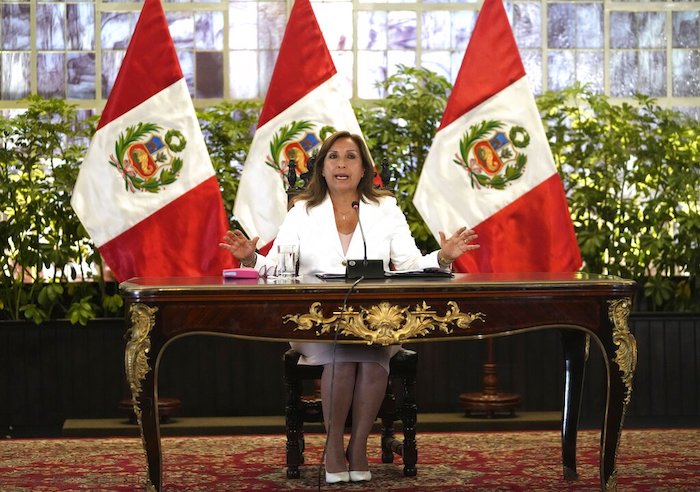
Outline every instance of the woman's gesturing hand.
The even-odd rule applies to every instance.
[[[451,263],[463,254],[469,251],[479,248],[479,244],[471,244],[478,236],[474,231],[462,226],[451,236],[448,239],[443,232],[439,231],[441,249],[437,257],[447,264]]]
[[[237,230],[228,231],[219,246],[227,250],[242,263],[247,263],[245,262],[254,256],[256,249],[256,245],[260,238],[257,236],[249,240],[245,236],[240,230],[236,229]]]

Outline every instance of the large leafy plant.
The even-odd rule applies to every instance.
[[[538,101],[556,162],[560,168],[585,265],[586,271],[612,274],[641,281],[651,309],[700,310],[698,270],[700,259],[700,123],[678,111],[662,108],[650,97],[637,96],[634,103],[613,104],[607,96],[596,94],[584,87],[575,86],[568,89],[543,95]]]
[[[29,108],[13,117],[0,119],[0,201],[1,205],[0,235],[4,240],[0,249],[0,319],[30,319],[38,324],[48,319],[63,317],[82,324],[99,315],[117,313],[122,305],[122,298],[111,290],[102,275],[102,262],[70,206],[71,194],[89,137],[93,132],[94,119],[80,119],[76,108],[59,99],[46,100],[36,96],[29,99]]]
[[[261,103],[254,101],[227,101],[209,108],[198,110],[197,114],[212,162],[215,168],[223,199],[225,208],[231,217],[234,202],[243,166],[254,135],[261,107]]]

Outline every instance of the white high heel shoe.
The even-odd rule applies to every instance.
[[[325,479],[327,484],[330,484],[344,482],[350,482],[350,475],[348,471],[340,472],[336,472],[336,473],[325,471]]]
[[[366,481],[370,481],[371,479],[371,473],[368,469],[367,471],[349,471],[349,477],[350,481],[355,482]]]

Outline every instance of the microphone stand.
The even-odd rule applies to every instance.
[[[369,279],[384,279],[384,268],[382,260],[367,260],[367,246],[361,220],[359,214],[359,201],[353,201],[352,206],[356,212],[364,249],[364,258],[360,260],[351,259],[347,260],[346,273],[346,279],[356,279],[360,278]]]

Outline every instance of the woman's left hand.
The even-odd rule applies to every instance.
[[[458,258],[463,254],[469,251],[479,248],[479,244],[469,244],[478,237],[474,231],[465,227],[461,227],[451,236],[448,239],[443,232],[439,231],[441,250],[440,256],[444,259],[449,261],[450,263]]]

